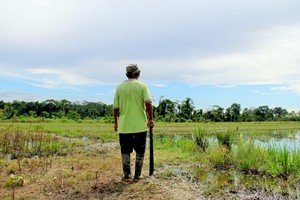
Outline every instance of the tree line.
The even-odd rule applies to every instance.
[[[103,103],[99,102],[90,102],[86,101],[80,102],[71,102],[65,99],[59,100],[55,100],[51,99],[41,102],[28,102],[15,100],[12,102],[8,102],[0,101],[0,116],[3,119],[10,119],[14,117],[24,116],[25,117],[32,117],[55,118],[64,118],[76,120],[89,118],[94,119],[101,117],[112,116],[112,105],[107,105]]]
[[[289,112],[285,109],[281,107],[270,108],[266,105],[260,106],[256,108],[246,108],[242,109],[241,105],[237,103],[233,103],[229,108],[222,108],[221,106],[215,105],[205,110],[196,108],[192,99],[187,97],[184,101],[174,101],[161,97],[157,106],[154,106],[154,116],[156,121],[175,122],[240,122],[263,121],[300,121],[300,114],[293,111]],[[17,117],[31,117],[36,118],[40,117],[45,118],[64,118],[73,120],[105,118],[112,120],[113,114],[112,110],[114,106],[98,102],[91,102],[87,101],[79,102],[72,102],[65,99],[59,100],[50,99],[42,102],[28,102],[15,100],[11,102],[5,102],[0,99],[0,118],[5,120]]]

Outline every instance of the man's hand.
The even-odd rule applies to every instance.
[[[117,133],[118,129],[118,124],[114,124],[114,129]]]
[[[148,113],[148,122],[147,124],[150,129],[153,129],[154,127],[153,112],[152,101],[146,101],[145,105],[147,113]]]
[[[149,128],[154,129],[154,120],[148,120],[148,123],[147,124]]]

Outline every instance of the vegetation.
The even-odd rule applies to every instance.
[[[296,122],[273,122],[249,123],[245,122],[217,123],[170,123],[160,122],[156,124],[154,137],[155,153],[155,176],[148,180],[148,151],[146,155],[144,171],[147,180],[141,184],[127,185],[120,182],[121,172],[120,154],[118,144],[118,137],[113,130],[113,124],[108,123],[104,120],[82,120],[78,121],[55,119],[48,119],[47,121],[29,122],[2,121],[0,132],[0,199],[36,199],[38,194],[40,199],[88,199],[99,198],[100,193],[105,199],[119,199],[120,195],[125,199],[130,199],[134,193],[139,200],[145,198],[160,199],[164,198],[159,194],[167,194],[172,195],[173,179],[179,179],[198,184],[203,188],[201,195],[214,197],[219,194],[223,199],[227,194],[232,197],[240,191],[244,194],[255,188],[255,191],[263,190],[266,195],[275,197],[287,195],[291,198],[297,197],[297,192],[295,188],[299,188],[300,172],[300,156],[296,135],[300,128],[300,124]],[[283,138],[294,141],[295,145],[279,145],[275,142]],[[160,184],[164,185],[165,189],[169,183],[169,191],[160,191]],[[177,190],[184,192],[189,185]],[[193,195],[200,195],[196,191]]]
[[[208,137],[206,129],[201,129],[198,127],[194,129],[194,133],[195,141],[197,145],[200,149],[201,150],[205,152],[207,149],[209,144]]]
[[[154,106],[154,112],[156,121],[173,122],[250,122],[273,121],[300,121],[300,114],[293,111],[289,113],[286,109],[279,107],[269,108],[268,106],[264,105],[257,108],[246,108],[242,109],[240,104],[234,103],[229,107],[225,109],[217,105],[215,105],[205,111],[195,108],[193,100],[191,98],[187,98],[181,102],[175,101],[161,97],[157,106]],[[8,102],[0,101],[0,119],[9,119],[24,120],[29,118],[33,121],[44,119],[69,119],[78,121],[85,119],[93,119],[104,118],[108,122],[112,122],[112,105],[107,105],[100,102],[90,102],[86,101],[82,102],[71,102],[65,99],[59,100],[51,100],[53,99],[40,102],[30,102],[18,101]]]
[[[272,191],[272,195],[289,195],[290,198],[299,197],[295,188],[299,188],[300,172],[300,155],[297,138],[300,128],[300,114],[293,112],[288,113],[285,109],[278,107],[271,109],[267,106],[242,110],[240,104],[234,103],[226,109],[216,105],[205,111],[195,109],[192,99],[188,98],[181,102],[174,102],[168,99],[161,98],[154,108],[156,122],[154,138],[155,143],[155,178],[139,185],[125,185],[119,182],[121,174],[120,157],[118,143],[118,136],[113,129],[112,105],[91,102],[73,103],[65,99],[60,101],[50,100],[42,102],[25,102],[21,101],[5,102],[0,100],[0,199],[36,199],[35,193],[42,195],[41,199],[98,199],[100,193],[102,198],[120,199],[120,193],[125,200],[135,197],[142,199],[150,196],[154,199],[162,199],[166,191],[160,191],[157,181],[161,181],[165,188],[168,182],[171,186],[168,194],[172,196],[171,182],[174,178],[183,178],[190,182],[195,182],[205,188],[203,195],[215,197],[219,193],[223,199],[225,190],[229,195],[233,195],[246,188],[261,188],[263,192]],[[285,139],[295,141],[295,145],[278,145],[276,141]],[[132,196],[132,190],[139,191],[137,196]],[[146,160],[145,167],[146,172],[148,164]]]

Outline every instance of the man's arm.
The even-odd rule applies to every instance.
[[[118,117],[119,109],[118,108],[114,108],[113,110],[114,116],[114,130],[117,131],[118,131]]]
[[[154,126],[153,111],[152,102],[150,101],[146,101],[145,104],[146,109],[148,116],[148,126],[149,128],[153,128]]]

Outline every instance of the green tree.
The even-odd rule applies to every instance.
[[[190,98],[186,98],[185,100],[181,102],[180,111],[180,115],[179,113],[180,117],[181,117],[185,119],[192,119],[193,112],[195,108],[193,100]]]
[[[168,99],[161,99],[164,97],[161,97],[159,101],[159,104],[155,110],[157,115],[163,117],[161,118],[165,118],[167,116],[165,115],[171,116],[175,116],[176,104],[176,103]]]
[[[3,119],[10,119],[16,115],[16,111],[14,109],[12,105],[12,103],[8,102],[7,102],[4,107],[2,111],[2,115]]]
[[[253,110],[254,117],[256,121],[261,121],[272,120],[273,118],[273,114],[271,110],[268,106],[264,105],[266,106],[260,106],[257,108]]]
[[[255,119],[253,113],[253,109],[248,108],[244,108],[241,115],[241,121],[248,122],[255,121]]]
[[[55,113],[59,111],[59,102],[55,100],[51,99],[49,100],[45,100],[47,101],[42,102],[43,106],[43,111],[45,111],[49,113],[49,118],[52,118],[53,113]]]
[[[75,111],[70,111],[67,116],[69,120],[70,119],[75,120],[76,121],[80,119],[80,114],[79,114]]]
[[[5,102],[1,100],[0,101],[0,111],[2,108],[3,110],[5,106]]]
[[[204,114],[205,118],[211,121],[217,122],[224,121],[224,108],[221,107],[217,105],[213,105],[211,110],[209,110]]]
[[[58,101],[59,110],[62,111],[63,116],[66,116],[67,115],[70,108],[70,106],[71,102],[65,99],[62,99],[62,101],[61,99],[59,103]]]
[[[25,113],[26,109],[26,102],[22,101],[14,100],[11,105],[13,108],[15,112],[16,116],[24,115],[26,112]]]
[[[226,121],[230,121],[235,122],[240,121],[240,116],[241,108],[240,104],[234,103],[230,106],[230,107],[226,109],[225,113],[225,117]]]
[[[287,110],[280,107],[276,107],[272,109],[272,111],[274,115],[275,119],[281,119],[287,116],[288,114]]]

